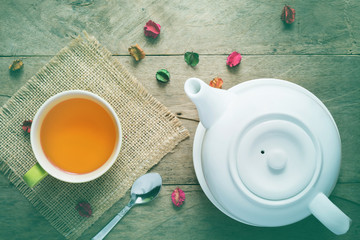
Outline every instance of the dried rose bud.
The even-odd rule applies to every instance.
[[[154,39],[160,34],[160,30],[161,28],[160,24],[158,24],[154,22],[151,20],[149,20],[144,27],[144,30],[145,36],[154,38]]]
[[[282,11],[281,18],[281,20],[285,22],[286,24],[290,24],[294,22],[295,18],[295,9],[294,9],[287,5],[285,5]]]
[[[90,217],[92,214],[92,210],[90,204],[88,202],[82,201],[77,204],[75,208],[76,208],[76,209],[82,217]]]
[[[140,47],[137,43],[136,45],[132,46],[129,48],[128,49],[128,50],[130,54],[130,55],[134,57],[136,61],[138,61],[145,58],[145,53]]]
[[[238,65],[241,61],[242,57],[241,54],[235,51],[231,53],[228,57],[226,63],[229,67],[233,67]]]
[[[185,200],[185,194],[178,186],[173,192],[171,195],[172,201],[175,206],[180,207],[183,203]]]
[[[9,68],[11,71],[15,71],[19,70],[23,67],[23,63],[21,59],[20,61],[19,59],[14,61],[13,62],[9,67]]]
[[[210,86],[215,88],[219,88],[221,89],[223,84],[223,80],[221,78],[217,77],[216,77],[211,81],[210,82],[209,86],[210,84]]]
[[[31,130],[32,120],[25,120],[22,124],[21,126],[23,130],[24,131],[28,133],[30,133]]]

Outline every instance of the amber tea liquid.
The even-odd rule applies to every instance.
[[[91,100],[80,98],[74,98],[62,102],[54,106],[45,117],[42,124],[40,132],[40,137],[41,145],[45,154],[51,163],[57,167],[67,172],[78,174],[82,174],[91,172],[102,166],[109,158],[113,153],[118,136],[115,122],[108,112],[98,104]]]

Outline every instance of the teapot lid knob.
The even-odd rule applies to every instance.
[[[268,155],[267,159],[267,163],[270,169],[276,172],[279,172],[283,170],[286,166],[287,161],[288,159],[286,154],[283,150],[279,149],[273,149]]]

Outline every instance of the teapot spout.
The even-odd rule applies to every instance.
[[[184,89],[186,94],[192,101],[196,106],[199,115],[200,121],[205,128],[208,129],[223,115],[227,107],[231,101],[233,96],[232,93],[228,92],[228,91],[211,87],[198,78],[190,78],[185,82]]]

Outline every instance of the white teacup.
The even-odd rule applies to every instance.
[[[31,187],[35,186],[39,182],[48,174],[62,181],[73,183],[87,182],[96,179],[105,173],[114,163],[120,151],[122,139],[122,134],[121,125],[117,115],[109,103],[100,97],[90,92],[79,90],[70,90],[55,95],[50,98],[40,107],[35,116],[32,123],[30,137],[33,151],[38,163],[33,166],[23,177],[26,183]],[[67,116],[60,120],[59,127],[48,127],[47,125],[51,124],[56,114],[59,116]],[[96,159],[95,155],[100,151],[105,153],[101,156],[102,160],[96,163],[90,163],[88,159]],[[96,137],[97,131],[104,131],[112,137],[108,139]],[[72,123],[76,121],[83,121],[79,128]],[[69,157],[80,156],[79,158],[71,160],[67,157],[67,152],[71,153]],[[84,116],[81,114],[86,114],[88,121],[81,120]],[[105,149],[97,150],[97,146],[104,146]],[[111,142],[110,147],[106,147],[108,142]],[[87,159],[84,155],[89,153],[90,154]],[[93,147],[85,145],[91,143]],[[86,169],[82,169],[82,165],[86,167]],[[70,163],[65,163],[68,159]],[[64,133],[71,132],[67,135]],[[90,169],[91,165],[94,169]]]

